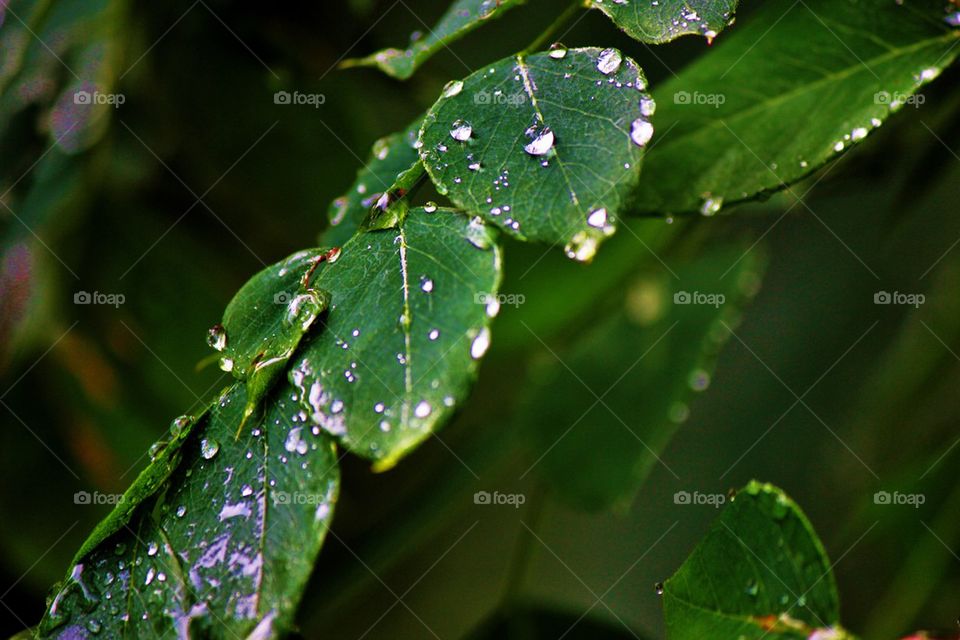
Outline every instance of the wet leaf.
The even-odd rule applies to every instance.
[[[937,76],[960,52],[956,44],[960,31],[947,26],[942,1],[926,0],[901,4],[884,0],[820,0],[798,3],[778,0],[766,3],[709,53],[659,88],[656,123],[663,136],[647,158],[634,209],[637,213],[714,213],[720,204],[749,200],[799,180],[858,143],[901,106],[918,106],[917,89]]]
[[[663,600],[668,636],[672,640],[690,640],[702,638],[742,638],[752,640],[805,640],[809,638],[852,640],[851,636],[838,627],[839,607],[837,590],[829,560],[809,521],[796,504],[776,487],[753,481],[736,495],[681,567],[663,586]]]
[[[500,278],[500,256],[491,228],[454,211],[414,209],[399,228],[360,234],[344,245],[338,261],[324,266],[315,277],[315,286],[331,293],[331,307],[317,331],[294,359],[291,379],[300,391],[302,404],[314,422],[338,437],[345,447],[358,454],[376,460],[379,467],[386,468],[432,433],[465,397],[479,361],[489,343],[490,316],[481,294],[497,292]]]
[[[714,365],[743,307],[759,286],[761,260],[752,254],[740,261],[737,267],[722,279],[718,276],[743,253],[737,246],[711,251],[676,268],[677,279],[659,269],[636,279],[627,290],[623,307],[597,322],[568,348],[546,354],[549,369],[539,372],[520,414],[523,433],[530,442],[534,468],[547,479],[560,498],[581,507],[628,506],[655,465],[662,464],[659,456],[690,413],[694,396],[707,389]]]
[[[333,442],[325,434],[313,433],[303,420],[291,389],[283,384],[273,398],[264,420],[234,443],[234,435],[245,405],[245,387],[234,384],[183,444],[184,461],[177,469],[163,494],[138,506],[129,524],[86,553],[55,592],[41,626],[42,637],[75,638],[101,633],[106,637],[208,637],[212,638],[275,637],[289,627],[297,603],[327,529],[338,490],[339,477]]]
[[[637,181],[643,151],[654,130],[646,119],[653,111],[653,101],[643,92],[647,82],[638,66],[615,49],[556,49],[550,52],[504,59],[448,87],[424,119],[420,152],[426,168],[438,189],[463,209],[480,216],[518,238],[567,245],[568,256],[584,261],[592,258],[600,241],[615,231],[620,206]]]
[[[696,34],[704,36],[710,41],[731,22],[738,0],[662,0],[655,2],[648,0],[588,0],[589,6],[600,10],[629,35],[642,42],[657,44],[668,42],[684,35]]]
[[[347,193],[333,202],[329,209],[330,226],[322,238],[322,243],[334,246],[341,246],[351,238],[365,220],[371,209],[394,184],[400,174],[411,168],[420,159],[415,146],[422,119],[418,119],[405,130],[380,139],[374,144],[366,163],[359,172],[356,180]]]
[[[438,51],[482,25],[487,20],[500,16],[508,10],[523,3],[525,0],[456,0],[433,28],[426,27],[427,33],[416,32],[412,35],[410,45],[405,49],[390,48],[378,52],[364,59],[348,61],[345,66],[376,66],[392,77],[406,79],[412,76],[418,67]]]
[[[282,372],[301,339],[314,324],[329,302],[329,294],[313,286],[312,275],[323,261],[337,256],[339,250],[312,249],[299,252],[257,274],[237,293],[225,311],[222,324],[212,327],[207,339],[210,346],[223,354],[220,360],[221,368],[232,373],[238,379],[247,381],[248,415],[267,392],[278,374]]]

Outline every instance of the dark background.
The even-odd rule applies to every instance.
[[[786,194],[715,218],[687,221],[683,233],[704,246],[762,233],[769,266],[764,286],[723,355],[711,385],[663,456],[680,480],[658,465],[633,504],[617,513],[589,513],[567,508],[532,476],[517,480],[538,455],[526,449],[515,416],[530,362],[545,360],[541,345],[517,328],[526,315],[551,314],[549,295],[571,269],[604,269],[603,251],[592,266],[572,266],[556,250],[521,279],[545,248],[507,242],[505,292],[525,294],[525,306],[504,309],[472,400],[442,434],[389,474],[375,476],[358,460],[345,460],[343,491],[332,531],[300,610],[301,633],[307,638],[404,638],[461,637],[510,598],[629,625],[640,636],[663,637],[662,613],[653,585],[675,572],[717,513],[713,508],[675,505],[678,490],[722,492],[756,478],[780,485],[805,509],[835,563],[846,626],[871,638],[893,637],[917,628],[952,628],[960,608],[960,486],[956,482],[960,378],[960,265],[958,201],[960,169],[959,73],[950,70],[926,91],[922,108],[906,108],[838,164],[808,195],[813,180],[794,189],[817,214],[809,215]],[[210,354],[203,337],[237,289],[261,267],[318,241],[329,202],[348,188],[375,139],[403,128],[432,103],[445,83],[529,44],[555,17],[554,2],[535,0],[456,43],[403,84],[370,69],[338,70],[339,60],[406,43],[410,33],[436,21],[445,4],[426,0],[264,3],[207,1],[138,4],[120,29],[123,106],[116,110],[103,137],[58,184],[66,193],[46,207],[30,233],[0,208],[5,270],[21,276],[3,292],[0,361],[0,632],[10,635],[40,620],[46,590],[62,576],[74,551],[109,507],[75,505],[75,491],[120,492],[145,464],[145,452],[175,416],[197,407],[228,382],[226,373],[196,366]],[[650,50],[622,36],[599,12],[592,12],[562,38],[566,45],[617,45],[641,63],[653,84],[709,48],[697,37]],[[5,191],[47,147],[36,107],[24,113],[0,150]],[[479,507],[471,498],[478,489],[525,493],[524,509]],[[873,305],[875,291],[924,292],[927,302],[919,310]],[[880,490],[924,493],[921,509],[877,507],[871,495]],[[325,94],[321,108],[275,106],[272,93],[282,89]],[[124,294],[120,308],[71,304],[79,290]],[[8,198],[19,203],[38,177],[29,173]],[[574,326],[550,339],[561,345],[577,337]],[[686,259],[665,250],[665,262]],[[737,20],[750,20],[750,2]],[[614,242],[636,242],[622,232]]]

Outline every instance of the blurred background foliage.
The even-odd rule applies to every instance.
[[[507,242],[505,293],[525,296],[523,306],[503,308],[475,393],[458,418],[403,465],[381,476],[347,457],[338,514],[300,612],[302,636],[349,638],[477,637],[555,637],[587,610],[580,637],[662,636],[661,613],[653,585],[673,573],[716,515],[715,509],[674,504],[675,491],[724,492],[755,477],[781,485],[806,510],[836,564],[846,626],[875,639],[919,628],[951,628],[960,610],[960,494],[956,480],[960,332],[957,191],[960,180],[960,74],[954,68],[926,90],[922,109],[906,108],[866,142],[792,191],[709,220],[633,220],[589,266],[572,264],[559,251]],[[0,29],[0,410],[0,625],[8,636],[39,620],[46,590],[61,576],[75,549],[110,506],[75,505],[75,491],[120,492],[130,483],[172,417],[199,406],[229,381],[216,367],[197,367],[209,354],[203,337],[237,289],[258,269],[317,241],[329,202],[348,188],[376,138],[400,130],[431,104],[446,81],[522,48],[554,19],[555,2],[535,0],[436,56],[407,84],[371,70],[337,70],[339,61],[398,44],[437,19],[445,4],[425,0],[264,3],[207,0],[135,5],[117,0],[14,0]],[[761,238],[749,255],[767,262],[765,279],[702,392],[637,495],[611,511],[575,508],[528,472],[544,452],[529,443],[566,430],[575,419],[536,391],[544,377],[567,375],[565,361],[604,320],[637,304],[637,287],[713,255],[706,269],[719,279],[733,261],[716,247],[748,247]],[[594,11],[562,38],[566,45],[614,44],[641,63],[653,85],[709,49],[701,39],[685,39],[653,50],[626,38]],[[660,392],[652,363],[642,380],[618,390],[617,412],[628,424],[645,425],[649,401]],[[125,97],[124,105],[80,109],[67,99],[91,73]],[[919,510],[875,506],[874,491],[923,492],[928,499]],[[876,291],[925,293],[921,308],[874,305]],[[523,508],[474,505],[476,491],[525,494]],[[321,107],[274,105],[279,89],[325,95]],[[74,305],[77,291],[123,294],[120,307]],[[624,331],[622,349],[639,354],[648,334]],[[587,386],[600,385],[606,373],[596,365],[577,372]],[[793,206],[800,196],[815,213]],[[751,1],[737,19],[749,20]]]

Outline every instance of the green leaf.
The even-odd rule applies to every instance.
[[[312,336],[294,359],[291,380],[299,390],[302,406],[316,423],[339,438],[348,450],[377,461],[378,468],[387,468],[433,432],[465,397],[480,358],[488,346],[490,320],[484,295],[497,293],[502,260],[491,229],[459,213],[431,208],[432,212],[414,208],[399,228],[361,233],[344,245],[339,259],[326,265],[315,275],[315,287],[331,293],[331,304],[322,329]]]
[[[659,44],[671,41],[681,36],[695,34],[702,35],[710,41],[731,22],[739,0],[662,0],[655,2],[640,0],[587,0],[588,6],[600,10],[629,35],[641,42]]]
[[[376,66],[389,75],[399,79],[407,79],[413,75],[417,68],[438,51],[482,25],[487,20],[500,16],[506,11],[523,3],[525,0],[456,0],[433,28],[427,28],[428,33],[412,41],[410,46],[406,49],[391,48],[380,51],[364,59],[348,61],[344,66]]]
[[[311,277],[322,261],[336,258],[340,250],[311,249],[299,252],[278,264],[268,267],[253,277],[236,295],[226,309],[222,325],[216,325],[209,331],[208,342],[216,351],[224,353],[220,363],[221,368],[232,373],[238,379],[247,381],[247,411],[244,418],[249,416],[285,366],[303,337],[328,305],[330,297],[327,293],[312,286]]]
[[[246,404],[244,385],[235,385],[225,391],[208,416],[187,439],[182,448],[184,460],[173,475],[165,492],[137,507],[130,523],[87,553],[55,591],[41,626],[41,637],[73,638],[101,632],[106,637],[154,638],[178,636],[221,638],[274,637],[290,626],[295,607],[326,533],[340,482],[332,439],[304,424],[292,388],[283,384],[273,397],[265,418],[237,442],[233,438]]]
[[[799,180],[858,143],[902,104],[915,105],[915,91],[933,78],[960,53],[956,44],[960,32],[945,24],[942,1],[924,0],[900,4],[881,0],[819,0],[797,3],[786,0],[766,2],[714,50],[658,89],[657,127],[664,134],[649,155],[633,209],[638,213],[715,213],[721,204],[749,200]]]
[[[668,636],[672,640],[691,640],[705,638],[741,638],[745,640],[804,640],[815,637],[833,640],[852,640],[851,636],[839,628],[839,604],[836,586],[828,558],[810,523],[795,503],[776,487],[754,481],[738,493],[677,572],[663,586],[663,600]],[[811,635],[819,629],[822,635]]]
[[[438,190],[462,208],[482,217],[520,239],[566,244],[569,257],[589,261],[601,241],[615,231],[617,216],[625,198],[636,184],[644,149],[654,131],[645,116],[654,110],[652,99],[643,92],[647,83],[638,65],[615,49],[556,49],[550,52],[507,58],[448,86],[440,100],[428,112],[421,133],[421,157]]]
[[[637,278],[626,291],[625,301],[578,338],[568,349],[550,350],[548,370],[539,372],[520,412],[523,434],[529,438],[536,468],[566,502],[589,508],[628,506],[678,428],[688,417],[693,396],[707,388],[718,353],[729,337],[729,327],[736,323],[743,304],[758,290],[760,261],[751,253],[723,280],[717,275],[743,254],[737,247],[726,247],[685,263],[674,278],[659,268]]]
[[[329,210],[330,228],[323,234],[322,243],[331,246],[342,246],[358,231],[371,209],[380,199],[383,194],[389,192],[397,180],[398,176],[409,169],[420,160],[416,147],[418,133],[423,120],[419,118],[402,132],[393,134],[379,140],[374,144],[367,162],[359,172],[356,180],[347,193],[333,202]]]

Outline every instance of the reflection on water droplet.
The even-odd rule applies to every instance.
[[[565,253],[567,257],[580,262],[588,262],[593,259],[596,253],[598,245],[597,239],[588,233],[582,231],[577,233],[565,247]]]
[[[208,332],[207,341],[208,345],[217,351],[223,351],[227,345],[227,332],[221,324],[215,324]]]
[[[567,47],[559,43],[555,43],[551,46],[548,54],[550,58],[557,60],[565,58],[568,52]]]
[[[531,156],[543,156],[549,153],[553,149],[555,142],[555,136],[552,130],[544,125],[540,124],[530,127],[526,132],[527,137],[532,141],[524,146],[524,150]]]
[[[655,586],[655,591],[657,595],[663,595],[664,591],[664,587],[663,583],[656,583]]]
[[[601,52],[597,62],[597,67],[599,71],[605,75],[609,75],[616,72],[620,68],[623,58],[619,50],[613,48],[609,48]]]
[[[652,138],[654,133],[654,128],[652,124],[641,118],[636,120],[632,123],[630,137],[635,144],[642,147],[647,145]]]
[[[474,339],[471,345],[471,357],[475,359],[480,359],[488,351],[490,344],[490,333],[488,328],[483,327]]]
[[[700,210],[701,215],[709,217],[712,216],[719,212],[723,204],[723,198],[719,196],[715,197],[708,195],[704,198]]]
[[[423,208],[426,213],[433,213],[437,211],[438,207],[435,202],[430,201],[425,204]]]
[[[455,80],[446,84],[442,92],[442,96],[445,98],[449,98],[453,97],[457,95],[462,91],[464,84],[461,80]]]
[[[218,453],[220,445],[215,439],[209,438],[205,438],[201,440],[201,454],[203,458],[208,460],[213,458]]]
[[[469,122],[459,119],[454,122],[450,131],[450,136],[454,139],[460,142],[465,142],[469,140],[474,132],[472,126]]]

